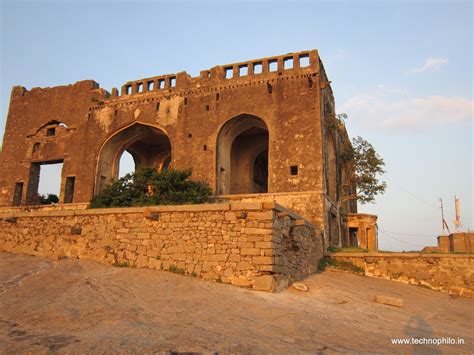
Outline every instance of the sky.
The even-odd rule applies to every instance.
[[[11,87],[18,84],[27,88],[63,85],[92,78],[108,91],[130,80],[184,71],[196,77],[201,70],[217,65],[311,49],[318,49],[333,88],[338,113],[347,113],[346,127],[351,137],[361,136],[371,142],[386,164],[387,192],[370,205],[359,205],[359,211],[379,215],[379,248],[385,250],[417,250],[426,245],[434,245],[441,230],[439,198],[443,198],[447,223],[454,231],[454,195],[461,199],[461,221],[464,230],[474,229],[473,150],[473,10],[472,1],[214,1],[52,1],[0,1],[1,43],[0,52],[0,138],[4,132]],[[47,192],[52,178],[42,178],[41,191]]]

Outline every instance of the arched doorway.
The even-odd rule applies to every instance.
[[[109,182],[117,179],[119,174],[120,158],[125,151],[131,155],[135,164],[135,169],[139,169],[145,167],[157,167],[159,170],[168,168],[171,161],[171,144],[167,134],[163,131],[155,127],[139,123],[135,123],[114,133],[103,145],[99,154],[97,169],[97,177],[95,193],[99,193],[105,185]]]
[[[254,115],[242,114],[230,120],[222,127],[217,140],[217,191],[219,195],[228,194],[263,193],[268,192],[268,158],[269,136],[268,129],[264,121]]]

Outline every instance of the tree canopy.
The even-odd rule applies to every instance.
[[[377,153],[372,145],[366,140],[359,136],[352,139],[352,145],[344,146],[343,159],[348,162],[348,178],[345,185],[346,194],[342,198],[342,202],[354,199],[358,200],[362,203],[373,203],[377,195],[384,193],[387,185],[385,181],[380,181],[379,176],[385,173],[384,168],[385,164],[383,160]]]
[[[92,199],[90,204],[90,208],[121,207],[141,206],[154,205],[169,205],[184,204],[203,203],[208,202],[212,192],[211,188],[206,183],[190,180],[192,172],[191,169],[183,170],[178,170],[174,169],[158,171],[153,168],[146,167],[129,174],[106,186],[103,191]]]

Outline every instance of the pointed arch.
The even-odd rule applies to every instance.
[[[217,186],[217,193],[221,195],[226,194],[263,193],[268,192],[268,165],[269,131],[267,125],[262,119],[256,116],[248,114],[241,114],[227,121],[220,130],[217,139],[217,162],[216,166]]]
[[[118,178],[120,159],[124,151],[129,152],[133,158],[136,170],[145,167],[157,167],[159,170],[168,168],[171,161],[171,142],[167,133],[160,128],[142,123],[136,122],[118,130],[112,134],[106,139],[101,148],[98,156],[96,168],[96,177],[95,194],[98,194],[106,184]]]

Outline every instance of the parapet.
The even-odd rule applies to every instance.
[[[278,56],[257,59],[236,63],[217,66],[207,70],[202,70],[199,77],[193,78],[185,72],[152,77],[133,81],[129,81],[121,87],[120,96],[124,96],[142,94],[153,92],[171,92],[175,90],[188,89],[195,87],[209,86],[231,82],[235,82],[266,79],[270,77],[277,77],[286,74],[297,74],[314,72],[318,72],[320,64],[317,50],[305,51]],[[112,90],[112,96],[118,96],[118,90]]]

